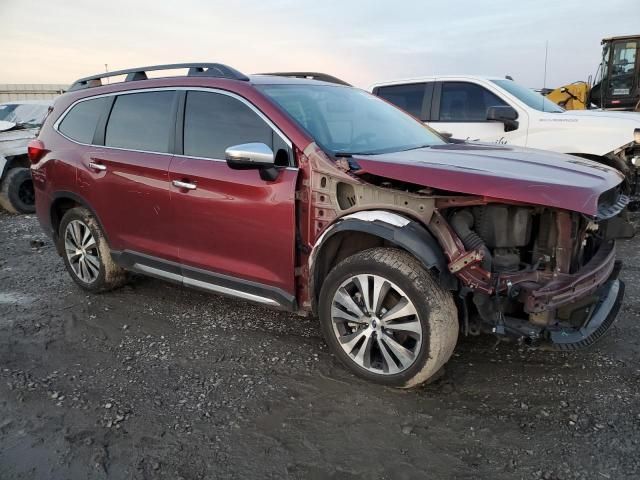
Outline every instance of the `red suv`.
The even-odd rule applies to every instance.
[[[615,241],[628,227],[618,214],[629,200],[619,191],[623,177],[615,170],[575,157],[505,146],[451,143],[397,108],[372,95],[314,73],[314,79],[269,75],[248,76],[221,64],[182,64],[140,68],[87,77],[74,83],[69,92],[58,99],[39,136],[29,147],[38,218],[53,239],[73,280],[88,291],[101,292],[122,285],[131,271],[284,309],[317,314],[329,348],[357,375],[388,385],[410,388],[432,377],[450,358],[459,334],[490,332],[532,344],[568,349],[589,345],[605,332],[614,320],[624,292],[615,255]],[[148,79],[148,71],[186,69],[188,74]],[[103,77],[126,76],[120,83],[101,84]]]

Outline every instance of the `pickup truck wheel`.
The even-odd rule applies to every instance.
[[[8,211],[12,213],[31,213],[35,212],[35,194],[31,174],[29,168],[12,168],[7,172],[0,185],[0,204]]]
[[[404,251],[388,248],[373,248],[354,255],[342,261],[329,273],[322,286],[318,305],[322,332],[331,350],[352,372],[365,379],[389,386],[407,388],[421,384],[436,374],[449,359],[456,345],[459,329],[456,306],[450,293],[442,289],[416,259]]]
[[[126,271],[113,262],[108,245],[97,221],[87,209],[82,207],[75,207],[66,212],[61,221],[58,238],[58,251],[62,253],[65,265],[73,280],[84,289],[94,292],[108,291],[124,284],[127,278]]]

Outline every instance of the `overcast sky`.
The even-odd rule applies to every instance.
[[[228,64],[246,73],[285,70],[325,71],[364,88],[377,81],[435,74],[465,74],[510,75],[527,87],[543,87],[545,42],[550,42],[546,86],[556,86],[583,79],[596,71],[600,55],[600,39],[613,35],[640,34],[639,0],[534,0],[484,1],[476,0],[428,1],[238,0],[234,1],[188,0],[165,2],[158,0],[104,0],[95,2],[84,0],[0,0],[2,43],[0,50],[0,83],[70,83],[76,78],[103,71],[106,62],[111,70],[152,64],[194,61],[214,61]]]

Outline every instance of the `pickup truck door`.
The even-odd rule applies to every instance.
[[[528,125],[528,117],[526,113],[507,102],[483,86],[475,83],[464,81],[444,81],[435,83],[429,118],[426,123],[437,131],[446,135],[450,133],[453,138],[475,141],[522,146],[526,145]],[[493,106],[511,106],[518,111],[518,128],[512,131],[506,132],[504,123],[487,120],[487,109]]]

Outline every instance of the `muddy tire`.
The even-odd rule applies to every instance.
[[[12,213],[19,213],[23,214],[35,212],[35,197],[33,183],[29,168],[13,168],[7,171],[0,185],[0,204],[3,208]]]
[[[318,309],[322,332],[331,350],[347,368],[362,378],[389,386],[404,388],[414,387],[432,378],[450,358],[456,345],[459,327],[456,307],[450,292],[442,289],[428,271],[411,255],[401,250],[386,248],[373,248],[348,257],[333,268],[323,283],[319,298]]]
[[[67,211],[61,221],[58,234],[58,250],[61,254],[68,272],[74,281],[84,289],[93,292],[103,292],[122,286],[127,280],[126,271],[114,263],[107,243],[99,225],[95,218],[86,208],[76,207]]]

